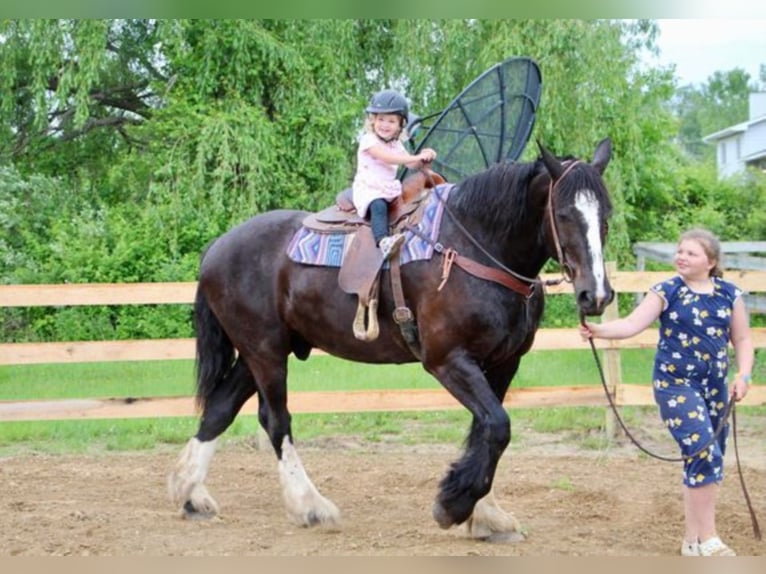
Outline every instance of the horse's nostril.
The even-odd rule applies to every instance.
[[[594,303],[594,298],[592,292],[587,290],[583,290],[578,293],[577,298],[578,305],[582,308],[587,308]]]

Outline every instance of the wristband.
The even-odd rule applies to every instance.
[[[745,374],[747,375],[739,375],[742,379],[745,384],[748,385],[751,383],[751,375],[749,374]]]

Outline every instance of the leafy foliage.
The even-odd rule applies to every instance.
[[[318,209],[330,204],[337,191],[347,186],[353,173],[355,145],[368,95],[386,86],[403,91],[421,116],[441,110],[457,92],[487,67],[512,55],[532,56],[543,70],[544,90],[533,137],[557,153],[588,157],[601,137],[612,137],[615,153],[606,176],[616,206],[607,256],[625,267],[631,264],[630,245],[636,240],[672,239],[689,224],[706,224],[726,239],[764,237],[763,180],[718,182],[699,140],[721,122],[738,121],[749,78],[736,71],[718,74],[703,89],[676,90],[671,72],[641,69],[639,53],[655,49],[656,26],[652,21],[515,20],[130,20],[3,20],[0,24],[0,109],[0,281],[7,283],[182,281],[195,279],[199,254],[211,239],[256,213],[275,208]],[[186,307],[142,308],[1,309],[0,335],[6,340],[27,340],[188,336],[190,324]],[[552,307],[546,315],[554,324],[571,311]],[[537,152],[529,145],[525,160]],[[697,141],[693,149],[678,143]]]

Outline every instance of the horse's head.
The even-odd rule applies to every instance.
[[[600,315],[615,296],[606,274],[603,252],[608,231],[608,219],[611,214],[611,203],[602,175],[611,157],[611,141],[607,138],[599,143],[591,163],[575,160],[561,161],[539,144],[543,162],[551,177],[546,218],[548,239],[552,245],[552,254],[561,264],[565,273],[573,282],[576,300],[581,313],[585,315]]]

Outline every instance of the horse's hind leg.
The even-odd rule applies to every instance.
[[[290,415],[287,409],[286,378],[287,372],[286,361],[264,361],[261,356],[257,361],[253,361],[252,367],[259,383],[261,406],[259,414],[278,458],[278,469],[284,504],[290,521],[297,525],[306,527],[318,525],[333,527],[340,524],[340,513],[335,504],[320,493],[309,477],[305,470],[292,440]]]
[[[304,468],[290,437],[285,435],[279,454],[279,460],[278,467],[283,497],[288,517],[294,524],[306,527],[319,525],[329,527],[337,527],[340,523],[340,513],[335,504],[320,493],[309,477]]]
[[[229,427],[244,404],[255,392],[256,388],[253,378],[246,365],[238,359],[223,382],[206,398],[197,434],[188,442],[168,479],[168,489],[171,499],[182,506],[182,516],[186,518],[209,518],[217,514],[219,510],[217,503],[209,493],[204,484],[216,447],[217,437]]]

